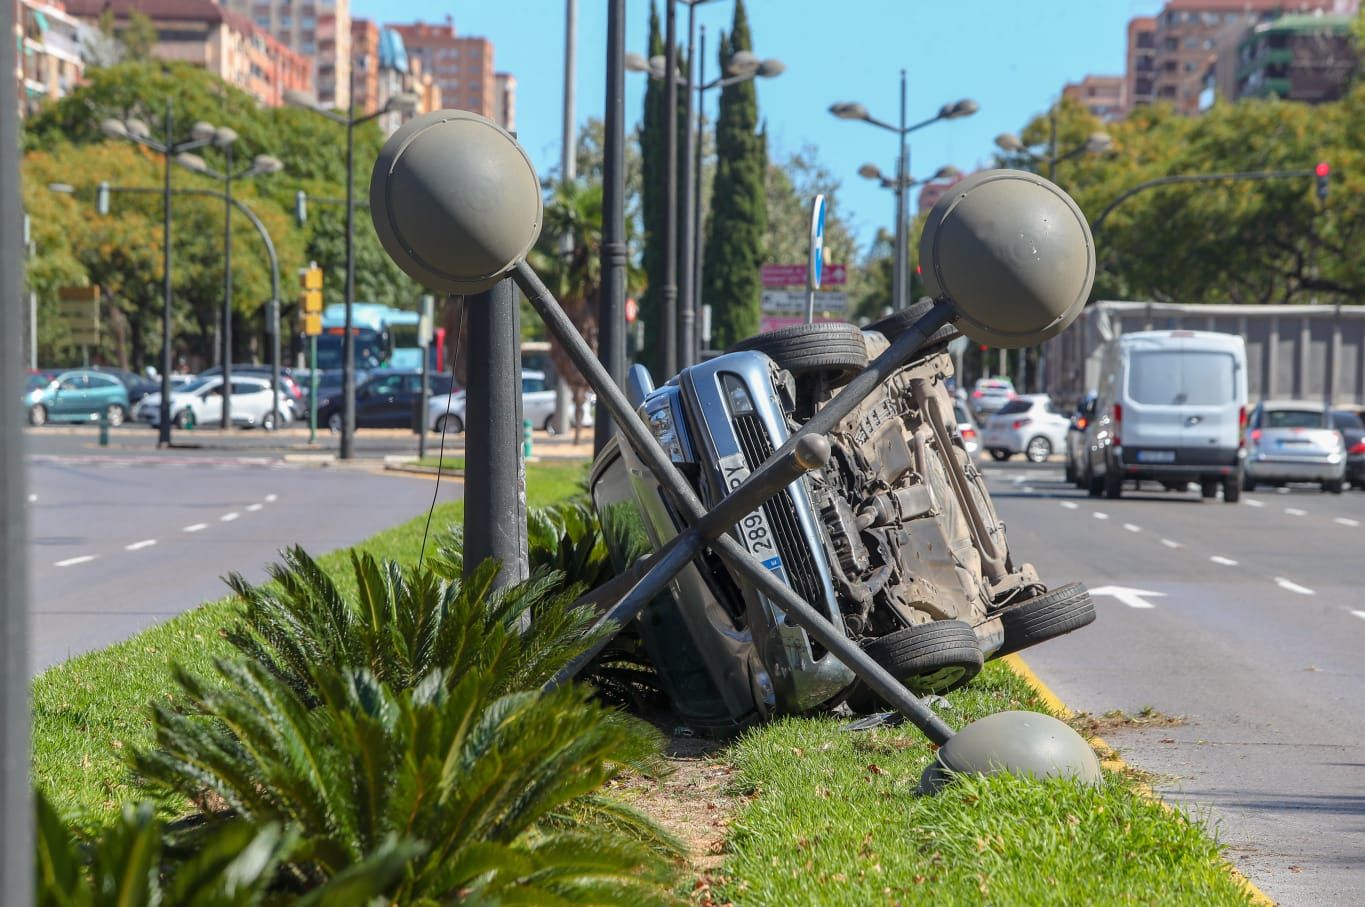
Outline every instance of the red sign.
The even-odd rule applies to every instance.
[[[777,264],[764,264],[761,268],[762,283],[765,288],[803,287],[807,285],[807,274],[808,266],[804,264],[781,265]],[[844,285],[846,281],[846,264],[826,264],[821,277],[821,286],[834,285]]]

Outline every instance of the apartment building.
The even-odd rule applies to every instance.
[[[1129,21],[1127,28],[1127,49],[1122,106],[1125,114],[1136,106],[1149,103],[1155,99],[1156,51],[1156,17],[1135,17]]]
[[[1234,59],[1237,64],[1235,97],[1279,97],[1287,100],[1315,103],[1337,100],[1341,97],[1359,62],[1351,41],[1351,18],[1346,16],[1287,15],[1255,26],[1238,42]]]
[[[349,103],[348,85],[351,73],[351,46],[352,30],[349,0],[222,0],[226,7],[238,14],[248,16],[255,25],[266,30],[279,42],[314,62],[316,98],[324,106],[343,108]]]
[[[60,0],[18,0],[16,21],[18,61],[17,72],[20,116],[35,112],[45,101],[62,97],[80,83],[84,68],[82,49],[89,39],[90,27],[67,12]]]
[[[508,73],[495,73],[494,112],[492,118],[510,132],[516,133],[516,90],[517,82],[516,77]]]
[[[487,38],[458,36],[448,17],[444,25],[436,25],[419,22],[406,25],[395,24],[388,26],[402,36],[409,60],[420,61],[421,71],[431,76],[433,82],[440,90],[442,103],[444,107],[471,110],[507,126],[507,117],[515,117],[515,79],[509,76],[504,79],[501,89],[493,65],[493,45]]]
[[[1124,98],[1125,76],[1087,75],[1079,82],[1066,84],[1063,89],[1063,96],[1076,100],[1098,118],[1105,121],[1110,121],[1122,118],[1125,111]]]

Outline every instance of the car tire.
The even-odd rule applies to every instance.
[[[1079,484],[1079,477],[1075,466],[1069,455],[1065,465],[1065,479],[1066,483],[1074,485]]]
[[[865,340],[860,329],[853,325],[840,322],[820,322],[795,325],[745,339],[733,345],[727,352],[755,351],[767,354],[780,367],[797,377],[809,374],[823,374],[831,384],[838,386],[846,382],[868,365],[868,357]]]
[[[464,425],[462,420],[458,415],[452,414],[442,414],[436,421],[435,428],[438,433],[461,434],[464,430]]]
[[[1081,583],[1070,583],[1043,594],[1005,607],[992,615],[1000,617],[1004,632],[1004,644],[991,658],[996,658],[1013,653],[1084,627],[1095,620],[1095,610],[1088,590]]]
[[[971,626],[959,620],[941,620],[902,629],[870,641],[863,647],[866,654],[917,694],[942,694],[963,686],[979,673],[984,662],[979,643]]]
[[[122,425],[125,420],[126,416],[124,408],[119,404],[111,404],[106,409],[105,416],[109,427],[117,427]]]
[[[990,456],[996,461],[1002,462],[1007,460],[1013,455],[1010,451],[1002,449],[994,448],[989,450]]]
[[[1256,490],[1257,484],[1250,474],[1244,471],[1242,475],[1241,483],[1241,487],[1243,491],[1251,492]]]
[[[1344,483],[1343,479],[1336,479],[1323,482],[1322,489],[1324,493],[1339,494],[1343,493]]]
[[[340,412],[334,412],[327,418],[327,424],[331,433],[336,434],[341,434],[344,430],[344,414]]]
[[[1052,455],[1052,446],[1050,440],[1044,436],[1040,435],[1029,439],[1025,446],[1025,456],[1031,463],[1043,463]]]
[[[34,426],[41,426],[46,424],[48,420],[48,412],[45,406],[41,404],[36,404],[29,409],[28,415],[29,423]]]
[[[1208,499],[1216,498],[1220,482],[1216,477],[1204,477],[1200,479],[1200,488],[1201,498]]]
[[[879,332],[892,342],[932,309],[934,303],[932,299],[926,298],[912,304],[903,310],[892,314],[866,325],[864,329]],[[945,350],[949,342],[962,335],[955,325],[950,323],[942,326],[933,333],[920,345],[913,358],[922,358]]]
[[[1103,488],[1104,496],[1108,499],[1119,499],[1122,494],[1122,477],[1114,468],[1108,468],[1103,479]]]
[[[542,427],[545,432],[551,435],[556,434],[555,417],[553,413],[546,417],[545,421]]]
[[[276,428],[276,422],[273,412],[267,412],[262,416],[261,423],[261,428],[266,431],[274,431]]]
[[[1243,483],[1238,476],[1234,474],[1223,479],[1222,483],[1223,493],[1223,499],[1225,503],[1232,504],[1239,501]]]

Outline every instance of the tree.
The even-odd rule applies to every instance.
[[[752,79],[722,88],[716,132],[717,163],[704,256],[703,297],[712,307],[713,347],[724,348],[756,332],[759,325],[761,275],[766,219],[764,186],[767,167],[765,141],[758,132],[757,92]],[[732,33],[720,37],[719,60],[722,72],[727,71],[732,55],[741,51],[752,51],[752,40],[743,1],[736,0]]]

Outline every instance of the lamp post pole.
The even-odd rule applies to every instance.
[[[695,13],[698,0],[688,0],[688,68],[683,103],[684,133],[682,147],[684,162],[675,202],[682,204],[678,235],[681,239],[680,247],[681,259],[678,266],[680,312],[676,359],[679,368],[689,367],[695,360],[695,330],[696,326],[695,287],[693,283],[693,211],[691,203],[691,184],[694,178],[691,150],[692,140],[692,101],[695,88],[696,59],[694,52],[696,37]]]
[[[666,40],[664,58],[665,105],[664,127],[665,163],[663,173],[665,182],[664,203],[665,210],[662,237],[664,252],[661,328],[659,333],[664,373],[670,379],[677,371],[678,296],[677,277],[678,172],[677,167],[678,128],[677,119],[677,89],[676,7],[673,0],[666,0]]]
[[[694,59],[697,72],[697,116],[695,140],[695,150],[692,162],[693,173],[689,220],[692,231],[689,240],[692,250],[692,273],[691,278],[694,339],[690,363],[699,362],[702,340],[697,325],[702,310],[703,236],[704,228],[702,216],[702,189],[705,111],[705,92],[710,86],[705,82],[704,73],[706,46],[706,30],[704,24],[700,28],[698,51]]]
[[[608,19],[604,134],[603,203],[603,228],[601,258],[602,275],[599,302],[599,360],[616,387],[623,388],[625,375],[624,334],[625,285],[627,253],[624,216],[624,81],[625,59],[625,0],[608,0]],[[599,409],[595,418],[594,451],[599,453],[617,431],[606,409]]]
[[[222,315],[222,406],[220,428],[226,431],[232,427],[231,412],[232,317],[231,225],[232,205],[232,153],[233,143],[229,142],[224,145],[225,156],[224,187],[225,200],[224,211],[224,299]]]
[[[348,99],[346,122],[346,187],[344,315],[343,358],[343,426],[339,455],[341,459],[352,459],[354,454],[355,406],[355,384],[353,318],[354,292],[354,131],[356,123],[354,116],[354,66],[349,71]]]
[[[163,320],[161,385],[158,426],[159,432],[158,447],[168,447],[171,443],[171,385],[170,376],[172,368],[172,279],[171,275],[172,223],[172,193],[171,182],[172,148],[174,144],[172,108],[169,98],[165,104],[164,121],[165,150],[164,155],[163,204]]]

